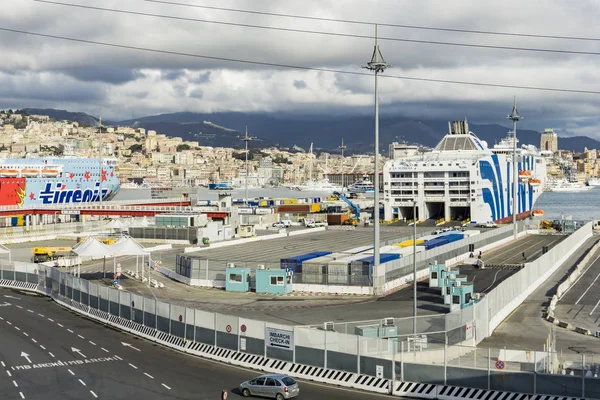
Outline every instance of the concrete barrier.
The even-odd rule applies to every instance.
[[[576,327],[575,330],[575,332],[586,335],[591,335],[591,331],[585,328]]]

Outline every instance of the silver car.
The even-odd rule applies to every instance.
[[[258,396],[270,398],[274,398],[278,400],[288,399],[296,397],[299,395],[299,387],[297,382],[293,378],[280,374],[269,374],[267,375],[263,375],[240,384],[239,389],[244,397],[254,396]]]

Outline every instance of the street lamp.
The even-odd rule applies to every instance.
[[[414,340],[413,345],[416,350],[417,326],[417,277],[416,256],[416,252],[417,230],[416,226],[417,220],[416,218],[417,202],[416,198],[413,198],[413,314],[414,318],[413,329]]]
[[[339,149],[341,149],[341,155],[342,159],[341,164],[341,174],[342,172],[341,181],[341,190],[343,193],[344,189],[344,151],[347,147],[344,144],[343,137],[342,140],[340,147],[339,145]]]
[[[248,135],[248,130],[246,125],[245,135],[243,139],[245,142],[245,172],[246,170],[245,177],[245,203],[247,207],[248,205],[248,143],[251,139]]]
[[[374,256],[373,269],[375,270],[378,266],[380,262],[379,224],[379,176],[378,165],[379,143],[379,110],[378,87],[378,75],[386,70],[390,65],[386,63],[379,49],[378,43],[377,26],[375,24],[375,45],[371,60],[364,68],[374,72],[375,82],[375,137],[374,184]]]
[[[517,203],[518,195],[517,197],[518,189],[518,168],[516,148],[517,142],[517,127],[516,129],[517,123],[521,118],[517,110],[516,101],[516,95],[514,98],[514,102],[512,112],[507,118],[513,120],[513,194],[512,199],[513,205],[512,209],[513,213],[513,230],[514,240],[517,240]]]

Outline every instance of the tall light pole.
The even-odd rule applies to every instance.
[[[344,144],[343,137],[342,140],[340,147],[339,145],[339,149],[341,149],[341,155],[342,159],[341,164],[341,171],[342,175],[341,180],[341,190],[343,193],[344,189],[344,151],[347,147]]]
[[[364,68],[374,72],[375,82],[375,137],[374,182],[374,258],[373,267],[374,271],[379,265],[380,261],[379,222],[379,170],[378,162],[379,146],[379,110],[378,87],[378,74],[384,72],[386,68],[391,67],[385,61],[379,49],[378,43],[377,24],[375,27],[375,45],[371,60]]]
[[[248,130],[246,125],[245,135],[243,139],[245,142],[245,172],[246,170],[245,177],[245,203],[247,207],[248,205],[248,175],[249,171],[248,164],[248,142],[250,141],[250,137],[248,135]]]
[[[413,199],[413,314],[414,318],[413,327],[414,341],[413,345],[416,351],[417,326],[417,281],[416,252],[417,230],[416,226],[417,221],[416,217],[417,203],[416,196]],[[416,174],[416,170],[414,173]]]
[[[512,199],[513,205],[512,209],[513,215],[513,228],[514,240],[517,240],[517,212],[518,190],[518,168],[516,146],[517,148],[517,123],[521,118],[517,110],[516,101],[516,97],[515,95],[512,112],[507,118],[513,120],[513,189],[513,194]]]

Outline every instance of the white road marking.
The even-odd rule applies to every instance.
[[[25,332],[22,333],[27,337],[30,336]]]
[[[71,333],[74,333],[72,330],[67,328],[67,331]]]
[[[25,397],[22,392],[19,392],[20,395],[22,399],[25,399]]]
[[[73,376],[75,375],[73,371],[69,369],[68,368],[68,372]]]
[[[588,287],[581,296],[575,303],[577,305],[583,298],[591,288],[598,279],[599,277],[600,279],[600,273],[599,273],[594,280]]]
[[[169,390],[171,390],[171,388],[165,384],[164,383],[160,384]]]
[[[95,391],[90,390],[90,393],[95,397],[93,398],[98,398],[98,396],[93,392]]]
[[[13,383],[15,387],[18,387],[18,385],[16,381],[14,380],[13,379]]]
[[[21,309],[24,307],[17,305],[16,306],[16,307]]]
[[[6,366],[4,362],[2,360],[0,363],[1,363],[2,367],[5,367]]]
[[[47,349],[42,345],[40,345],[40,349],[41,347],[44,351],[45,350]]]
[[[145,373],[143,374],[147,376],[151,379],[153,379],[155,378],[151,375],[147,373]]]
[[[33,338],[30,339],[35,343],[37,343],[37,341]]]
[[[49,352],[49,355],[54,358],[55,357],[53,353]]]
[[[84,339],[85,339],[82,335],[78,335],[79,338]]]
[[[11,325],[13,324],[9,321],[5,321],[7,322],[7,324]]]
[[[64,327],[62,324],[58,323],[56,324],[60,327]]]
[[[15,325],[15,329],[19,331],[20,331],[20,328],[16,326]]]
[[[52,322],[54,322],[54,320],[48,317],[48,320]]]
[[[34,313],[34,311],[29,309],[28,308],[28,312],[33,313]]]
[[[4,318],[0,317],[0,320],[4,320]]]
[[[109,351],[107,349],[103,348],[100,349],[108,353]]]
[[[115,358],[119,360],[124,360],[122,358],[116,355],[114,355],[114,359]]]
[[[138,367],[130,363],[128,364],[133,368],[137,370],[138,368]]]
[[[42,314],[38,313],[39,316],[43,318],[46,317]]]
[[[80,383],[84,386],[86,386],[85,382],[81,379],[78,379]]]
[[[11,377],[12,375],[8,369],[7,371],[6,371],[8,376]]]
[[[91,341],[89,341],[89,343],[95,346],[97,344]]]

